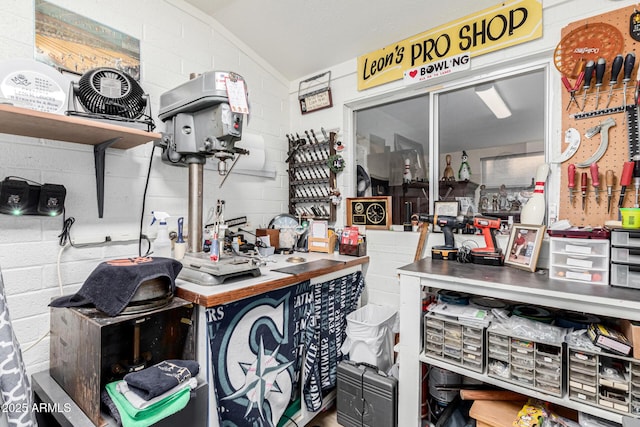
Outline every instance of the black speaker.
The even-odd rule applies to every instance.
[[[37,213],[40,215],[56,216],[61,214],[64,209],[64,203],[66,195],[66,188],[62,185],[45,183],[40,189],[40,191],[37,208]]]
[[[30,186],[26,181],[8,178],[5,178],[0,184],[0,213],[15,215],[22,215],[27,209],[29,204]]]
[[[37,215],[56,216],[61,214],[64,209],[64,203],[66,195],[66,190],[64,186],[55,184],[32,184],[24,180],[8,177],[0,183],[0,213],[14,215]]]

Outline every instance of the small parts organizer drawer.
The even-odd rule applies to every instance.
[[[427,313],[424,318],[424,350],[427,356],[437,358],[466,368],[478,372],[484,372],[484,327],[466,324],[458,321],[438,317],[432,313]]]
[[[587,239],[563,238],[551,237],[551,256],[550,277],[555,279],[605,285],[609,284],[609,261],[610,243],[608,239]]]
[[[640,288],[640,233],[626,230],[614,230],[611,235],[611,274],[610,285],[617,286],[635,288]]]
[[[487,365],[488,371],[487,375],[496,378],[516,384],[534,389],[541,392],[556,396],[562,396],[562,345],[556,345],[546,344],[504,335],[489,331],[487,334],[488,346]]]
[[[640,415],[640,363],[637,359],[627,358],[610,354],[594,353],[570,347],[568,363],[568,391],[569,399],[626,414]]]

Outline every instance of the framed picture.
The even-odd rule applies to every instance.
[[[434,208],[434,215],[445,216],[458,216],[460,207],[459,201],[436,201]],[[441,232],[440,227],[435,224],[433,226],[433,232]]]
[[[391,196],[374,196],[370,197],[346,198],[347,208],[347,226],[358,225],[364,225],[368,229],[383,229],[388,230],[392,223]]]
[[[505,256],[505,264],[518,268],[534,272],[536,267],[546,226],[542,225],[533,225],[513,224]]]

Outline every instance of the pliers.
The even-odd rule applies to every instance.
[[[576,93],[581,87],[585,74],[583,69],[579,74],[576,81],[573,87],[566,76],[562,76],[561,80],[563,84],[567,90],[570,94],[570,99],[566,109],[568,111],[573,101],[579,109],[580,107],[577,100],[575,96]]]

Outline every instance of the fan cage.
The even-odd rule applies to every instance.
[[[129,75],[119,70],[110,68],[99,68],[86,73],[80,78],[75,92],[80,103],[87,111],[102,115],[122,117],[130,119],[137,119],[144,113],[147,101],[144,92],[138,83]]]

